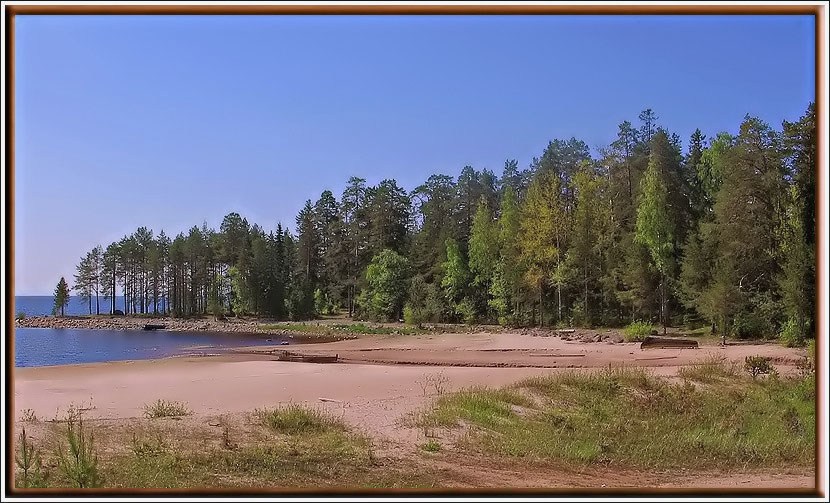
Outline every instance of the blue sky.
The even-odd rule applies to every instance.
[[[660,123],[686,140],[697,126],[709,137],[722,130],[735,131],[746,112],[779,126],[782,119],[796,120],[814,97],[814,20],[808,16],[570,16],[331,16],[20,16],[16,17],[15,92],[15,294],[50,294],[61,274],[69,279],[79,258],[96,244],[106,245],[142,225],[173,235],[203,221],[216,228],[225,214],[234,210],[269,230],[279,221],[291,225],[303,202],[330,188],[338,197],[351,174],[375,183],[389,176],[410,191],[434,172],[457,176],[464,164],[501,172],[505,158],[517,158],[523,168],[554,138],[578,137],[595,149],[612,141],[621,120],[635,121],[642,108],[654,108]]]

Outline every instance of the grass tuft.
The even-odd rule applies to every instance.
[[[289,404],[284,406],[272,409],[258,409],[253,412],[263,425],[276,432],[289,435],[314,434],[335,431],[343,432],[347,430],[345,423],[318,410],[309,408],[296,404]]]
[[[144,413],[145,417],[150,418],[181,417],[182,416],[192,415],[192,411],[182,402],[159,399],[152,403],[144,405]]]

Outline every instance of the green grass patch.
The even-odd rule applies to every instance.
[[[145,404],[144,409],[144,416],[148,418],[180,417],[193,414],[183,402],[173,401],[159,399],[150,404]]]
[[[464,448],[488,454],[559,461],[572,464],[604,463],[643,468],[669,467],[710,468],[810,465],[814,460],[815,382],[808,379],[767,379],[754,381],[744,376],[735,378],[731,386],[719,385],[720,377],[730,371],[701,371],[712,385],[697,387],[689,383],[674,384],[637,369],[613,369],[592,373],[565,373],[526,380],[512,388],[497,390],[470,390],[438,398],[433,409],[417,418],[421,425],[455,426],[465,421],[474,427],[461,443]],[[520,388],[532,393],[542,405],[534,405],[520,392]],[[513,410],[516,404],[526,408],[521,414]]]
[[[431,452],[432,453],[441,451],[441,444],[433,439],[430,439],[429,441],[421,445],[421,449],[427,452]]]

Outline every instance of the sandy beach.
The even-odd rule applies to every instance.
[[[448,391],[474,386],[496,387],[511,384],[524,378],[575,369],[588,370],[612,366],[635,365],[649,368],[655,374],[672,377],[680,367],[718,355],[741,363],[746,355],[766,355],[782,373],[793,372],[805,352],[773,344],[717,346],[703,346],[699,349],[640,349],[638,343],[589,343],[521,334],[478,333],[474,334],[432,334],[412,336],[364,336],[354,340],[325,343],[291,345],[290,350],[307,354],[338,355],[338,363],[324,364],[276,361],[276,356],[269,353],[286,347],[239,348],[235,353],[217,356],[187,357],[15,369],[13,415],[19,424],[25,411],[45,421],[62,416],[70,406],[84,409],[87,418],[113,425],[126,425],[142,417],[144,405],[159,399],[185,401],[194,413],[182,421],[198,429],[222,416],[241,418],[254,409],[288,403],[301,403],[333,413],[375,440],[381,454],[401,459],[411,453],[419,441],[420,430],[406,425],[406,417],[430,404],[436,398],[435,381]],[[813,487],[813,473],[754,472],[725,475],[652,474],[632,473],[628,479],[615,472],[619,485],[664,484],[691,487]],[[497,475],[480,482],[486,485],[521,485],[566,486],[575,483],[572,474],[526,474],[507,467],[493,466]],[[587,474],[581,474],[583,482],[592,480]],[[37,436],[39,428],[29,428]],[[596,478],[603,468],[592,474]]]

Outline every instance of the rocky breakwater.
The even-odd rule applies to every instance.
[[[96,316],[67,316],[63,317],[49,316],[26,317],[15,320],[15,327],[38,328],[68,329],[121,330],[142,330],[146,324],[155,324],[164,325],[164,331],[181,331],[194,332],[198,331],[232,333],[257,333],[277,335],[287,335],[295,337],[313,338],[322,337],[336,339],[354,338],[345,334],[340,337],[334,337],[322,327],[319,334],[309,333],[298,334],[286,328],[271,324],[267,325],[256,320],[233,319],[223,320],[215,320],[211,318],[181,318],[138,316],[120,316],[98,315]]]

